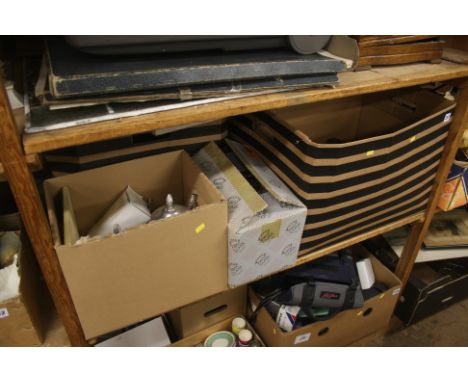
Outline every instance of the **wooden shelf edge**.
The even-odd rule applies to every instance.
[[[424,220],[425,212],[422,212],[411,216],[373,230],[337,244],[306,255],[301,256],[294,265],[282,270],[281,272],[314,260],[332,253],[363,241],[367,239],[381,234],[411,223]],[[60,340],[60,329],[53,325],[54,331],[58,331],[59,334],[52,332],[52,335]],[[43,346],[50,346],[51,343],[55,343],[58,341],[53,339],[46,342]],[[216,294],[225,292],[231,290],[227,285],[226,288],[216,293]],[[96,339],[89,339],[88,342],[93,345]],[[192,302],[194,303],[203,299],[204,298]],[[162,312],[159,314],[164,314],[169,312]]]
[[[345,72],[339,74],[340,82],[335,88],[326,88],[281,92],[263,95],[255,95],[203,104],[133,117],[84,125],[63,129],[24,135],[23,140],[24,151],[28,154],[39,153],[66,147],[116,138],[158,129],[225,118],[232,116],[272,109],[345,97],[419,85],[432,82],[450,80],[468,76],[468,65],[455,64],[444,61],[440,64],[430,64],[426,63],[377,68],[371,70],[358,72]]]
[[[371,238],[393,230],[408,224],[416,222],[423,222],[426,213],[422,212],[383,226],[341,242],[323,249],[300,256],[295,265],[291,266],[290,268],[309,262],[329,254],[351,246]]]

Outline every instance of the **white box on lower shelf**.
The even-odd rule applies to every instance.
[[[97,344],[96,347],[160,347],[169,345],[171,343],[162,319],[161,317],[157,317],[157,318],[115,336]]]

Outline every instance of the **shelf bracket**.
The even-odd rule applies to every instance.
[[[463,136],[464,129],[468,127],[468,79],[465,78],[458,86],[457,104],[451,126],[449,131],[444,150],[425,213],[425,221],[413,223],[401,256],[396,268],[396,274],[402,282],[403,290],[409,278],[416,259],[428,230],[433,217],[444,185]]]

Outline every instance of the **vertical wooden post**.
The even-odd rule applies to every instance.
[[[8,181],[39,264],[59,314],[62,320],[72,345],[77,346],[87,346],[88,344],[85,338],[56,254],[53,245],[53,241],[46,216],[32,175],[27,166],[26,160],[23,154],[10,107],[5,91],[3,82],[0,78],[0,159],[3,165],[6,177]]]
[[[425,214],[425,218],[423,222],[417,222],[413,224],[396,269],[396,274],[402,282],[404,288],[408,280],[417,256],[419,252],[437,207],[438,202],[442,189],[447,177],[459,146],[465,128],[468,127],[468,80],[464,80],[459,86],[459,93],[457,97],[457,105],[440,164],[426,210]]]

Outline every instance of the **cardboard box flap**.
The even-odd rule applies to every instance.
[[[66,186],[62,188],[62,199],[63,207],[62,205],[63,213],[63,239],[65,245],[72,245],[80,239],[80,235],[78,229],[75,212],[74,211],[69,188]]]
[[[297,198],[273,172],[259,156],[254,151],[239,143],[228,139],[225,140],[231,148],[251,173],[274,198],[279,202],[299,207],[303,207],[303,205]]]
[[[187,154],[182,150],[136,159],[56,178],[48,179],[44,183],[47,206],[51,216],[60,215],[60,203],[54,202],[65,186],[69,188],[80,234],[86,234],[95,222],[102,216],[129,185],[146,200],[150,200],[150,211],[162,204],[167,194],[171,193],[177,203],[185,203],[194,189],[199,195],[199,207],[168,219],[154,221],[131,228],[117,234],[68,245],[61,245],[57,241],[55,248],[70,293],[86,338],[93,338],[153,317],[220,292],[227,288],[227,208],[222,196]],[[55,219],[50,221],[52,228],[58,233],[59,227]]]
[[[229,187],[226,185],[217,183],[217,174],[222,175],[232,186],[228,193],[231,196],[227,197],[228,202],[229,219],[235,219],[238,214],[242,211],[249,210],[252,216],[262,211],[268,207],[267,203],[262,198],[242,175],[232,162],[226,156],[215,143],[211,142],[194,155],[194,159],[207,176],[212,180],[217,188]]]

